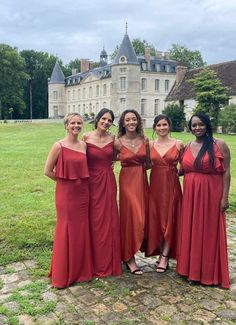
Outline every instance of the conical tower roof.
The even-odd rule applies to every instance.
[[[121,57],[126,57],[127,63],[128,64],[139,64],[138,61],[138,60],[131,42],[127,33],[126,32],[123,39],[118,52],[115,58],[113,63],[116,64],[118,64]]]
[[[56,61],[49,83],[52,84],[64,84],[65,82],[65,77],[63,71],[62,71],[58,61]]]

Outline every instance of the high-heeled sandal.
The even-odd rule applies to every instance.
[[[161,273],[161,274],[166,272],[169,267],[169,256],[168,256],[161,254],[161,256],[168,259],[167,262],[167,263],[166,267],[157,266],[156,270],[161,270],[161,272],[156,271],[158,272],[156,273]]]
[[[132,272],[127,262],[124,262],[124,264],[129,272],[134,275],[143,275],[143,271],[141,269],[137,268],[134,270]]]
[[[158,258],[155,263],[155,266],[158,267],[158,265],[159,265],[162,254],[161,252]]]

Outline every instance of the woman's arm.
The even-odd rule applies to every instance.
[[[44,171],[44,175],[50,178],[55,181],[56,179],[55,172],[55,168],[56,162],[58,158],[61,148],[60,144],[57,141],[52,147],[49,153],[45,164]]]
[[[229,148],[223,140],[216,140],[217,145],[218,145],[221,152],[223,156],[223,163],[225,170],[222,177],[223,177],[223,189],[220,207],[221,211],[223,212],[229,207],[228,196],[229,192],[231,175],[230,174],[230,152]]]

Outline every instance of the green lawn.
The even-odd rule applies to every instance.
[[[54,142],[59,139],[64,137],[65,133],[62,124],[31,124],[23,123],[21,124],[0,124],[0,168],[1,172],[0,201],[0,265],[25,259],[34,258],[38,261],[40,268],[35,271],[36,275],[45,275],[48,271],[51,253],[52,239],[55,222],[54,193],[55,183],[47,178],[43,176],[43,167],[49,150]],[[230,195],[231,212],[236,210],[236,183],[235,185],[236,169],[235,157],[236,149],[236,136],[220,136],[227,142],[231,150],[232,158],[232,183]],[[191,134],[173,133],[173,136],[183,140],[186,144],[192,138]],[[147,130],[146,135],[152,138],[152,130]],[[119,171],[119,164],[116,165],[115,170],[117,176]],[[87,125],[84,130],[92,128]]]

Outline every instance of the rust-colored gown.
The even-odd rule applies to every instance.
[[[82,281],[87,281],[91,280],[93,271],[92,264],[91,247],[89,229],[88,211],[89,205],[89,178],[86,155],[80,152],[61,146],[61,150],[56,165],[56,187],[55,198],[57,217],[50,274],[52,286],[59,288],[64,288],[75,282]]]
[[[145,166],[146,162],[146,144],[144,142],[136,153],[133,152],[128,148],[122,144],[120,139],[121,147],[119,157],[122,166],[119,179],[120,189],[120,208],[121,230],[121,244],[122,260],[126,262],[130,260],[142,247],[144,239],[145,222],[147,209],[148,184]]]
[[[120,228],[117,203],[116,198],[117,189],[116,188],[116,181],[112,167],[112,163],[114,140],[101,148],[91,143],[87,143],[87,148],[88,164],[90,176],[90,203],[89,216],[92,246],[92,251],[94,270],[94,276],[101,277],[116,275],[122,274],[121,263],[120,238]]]
[[[187,147],[182,160],[182,168],[184,172],[184,184],[182,214],[182,227],[180,241],[180,251],[177,263],[177,270],[179,274],[186,276],[191,280],[200,282],[207,285],[220,285],[225,288],[229,288],[229,279],[227,249],[226,234],[226,226],[225,213],[220,213],[220,203],[223,189],[222,176],[224,169],[222,162],[223,157],[217,145],[218,144],[214,144],[215,160],[215,168],[210,167],[208,153],[203,158],[201,171],[196,171],[194,164],[195,159],[191,151],[190,146]]]
[[[176,167],[179,160],[179,152],[175,144],[162,156],[160,155],[153,145],[150,151],[150,154],[152,165],[150,177],[149,200],[149,209],[146,228],[147,236],[146,234],[147,240],[145,255],[148,256],[159,255],[162,251],[163,240],[167,242],[170,248],[169,257],[176,258],[178,245],[179,227],[181,212],[181,208],[182,192]]]

